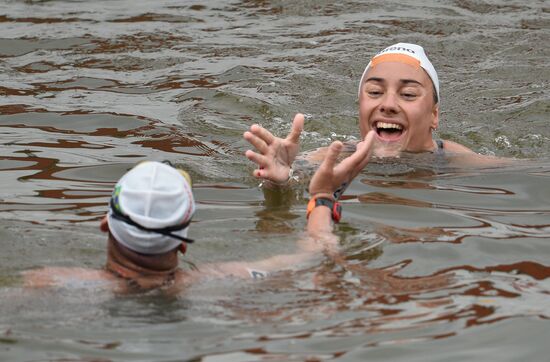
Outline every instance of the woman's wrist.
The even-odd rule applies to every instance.
[[[263,179],[260,183],[258,187],[262,188],[260,187],[266,186],[270,188],[283,188],[288,187],[294,180],[294,182],[298,182],[299,181],[299,177],[298,176],[294,174],[294,169],[290,166],[288,173],[287,179],[281,182],[279,182],[267,179]]]
[[[320,192],[313,195],[310,199],[307,205],[306,213],[306,217],[308,220],[310,215],[318,206],[325,206],[330,212],[333,221],[337,223],[341,220],[342,208],[340,204],[334,198],[331,194],[327,193],[322,193]]]
[[[311,199],[316,198],[324,198],[328,199],[332,201],[336,201],[335,200],[333,193],[325,192],[310,192],[310,197]]]

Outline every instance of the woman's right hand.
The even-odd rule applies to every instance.
[[[270,181],[277,184],[285,183],[289,178],[289,173],[291,166],[299,151],[299,138],[304,126],[304,118],[303,114],[297,113],[294,118],[291,131],[285,139],[276,137],[270,132],[264,128],[256,124],[252,125],[249,131],[244,132],[243,136],[257,151],[248,150],[244,153],[248,159],[257,164],[258,168],[253,171],[253,175],[257,178]]]

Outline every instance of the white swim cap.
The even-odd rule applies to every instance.
[[[132,250],[144,254],[160,254],[174,249],[180,245],[182,241],[192,242],[186,238],[189,224],[195,211],[195,205],[189,178],[185,171],[179,170],[165,163],[148,161],[139,164],[124,175],[115,186],[111,200],[108,216],[109,230],[118,242]]]
[[[376,54],[367,65],[362,75],[359,85],[358,96],[360,96],[361,91],[361,87],[365,79],[364,79],[370,67],[374,67],[378,62],[391,61],[401,62],[422,67],[430,77],[435,88],[438,101],[440,100],[439,83],[437,72],[427,57],[422,47],[418,45],[407,43],[398,43],[384,49]]]

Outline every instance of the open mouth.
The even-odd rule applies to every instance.
[[[403,133],[403,126],[399,124],[393,123],[389,123],[379,121],[375,123],[375,129],[377,134],[382,140],[387,141],[394,141],[399,139]]]

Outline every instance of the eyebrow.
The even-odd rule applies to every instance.
[[[400,82],[404,84],[408,84],[410,83],[417,84],[422,86],[422,85],[419,81],[412,79],[401,79]],[[371,81],[380,82],[384,82],[384,78],[375,77],[371,77],[367,79],[366,79],[365,83]]]

